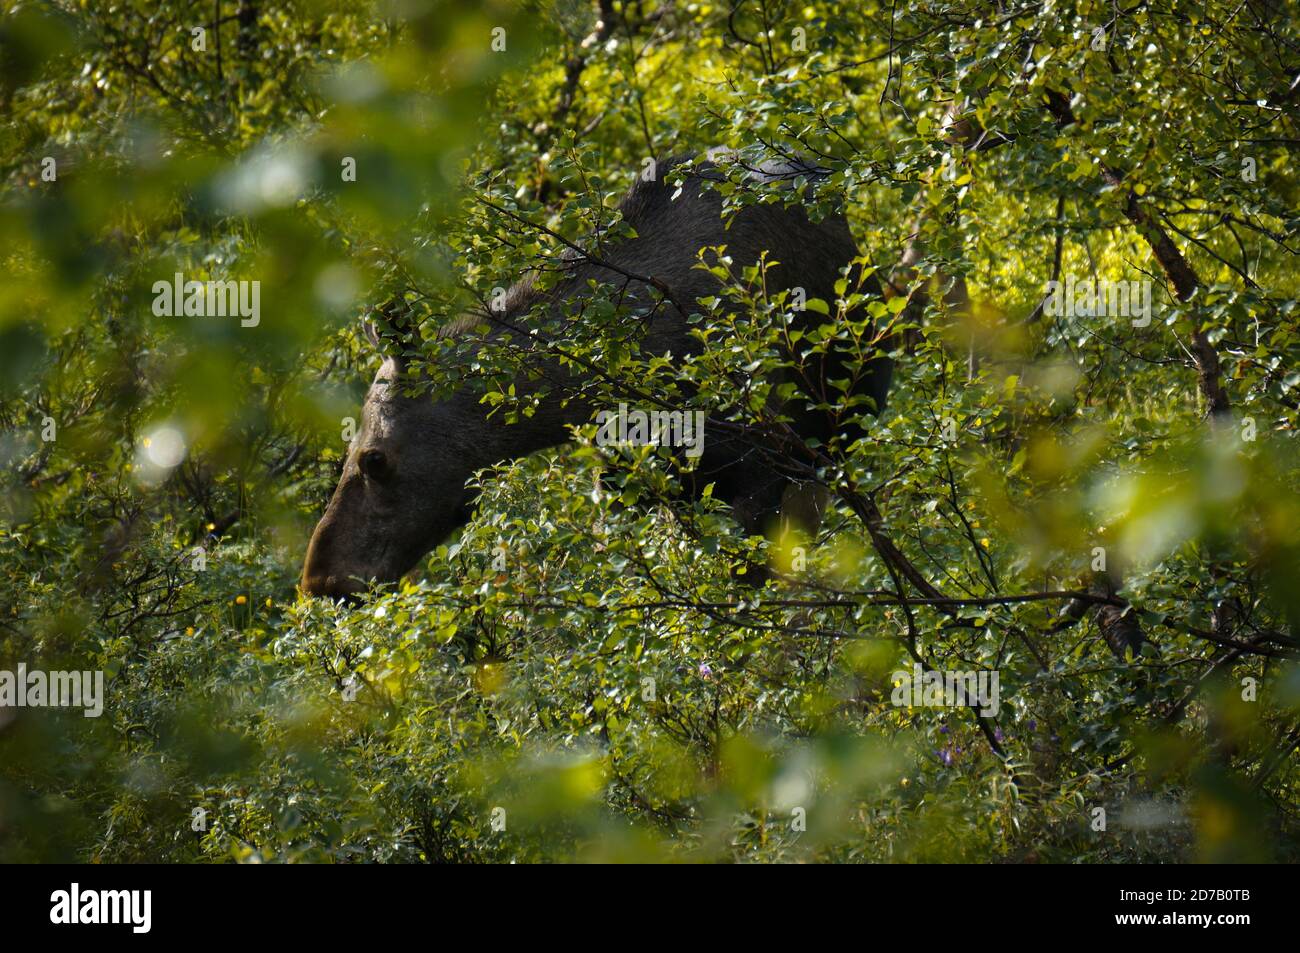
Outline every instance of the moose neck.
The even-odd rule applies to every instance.
[[[553,392],[544,396],[532,415],[510,422],[506,408],[492,408],[480,402],[481,392],[474,388],[464,388],[434,404],[427,433],[430,440],[437,442],[436,451],[454,461],[467,479],[475,471],[529,455],[534,452],[561,444],[570,439],[569,426],[587,420],[591,413],[583,401],[571,400],[564,407],[559,395]],[[514,393],[527,399],[537,390],[537,384],[516,380]]]

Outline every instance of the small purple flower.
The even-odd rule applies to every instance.
[[[712,675],[712,668],[705,662],[700,664],[698,669],[700,676],[706,679],[710,678]]]
[[[1031,719],[1028,724],[1028,727],[1031,732],[1036,730],[1037,726],[1037,721]]]
[[[941,733],[945,735],[949,733],[949,727],[945,724],[939,728]]]
[[[1004,735],[1000,727],[994,728],[994,737],[996,741],[1000,743],[1004,741]]]
[[[946,766],[951,766],[953,763],[953,755],[951,749],[945,748],[938,752],[941,762]]]

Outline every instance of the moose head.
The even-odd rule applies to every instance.
[[[509,426],[490,416],[474,390],[465,387],[436,399],[402,356],[386,356],[366,396],[358,429],[349,448],[338,485],[309,543],[300,586],[308,595],[348,596],[363,590],[369,581],[395,581],[414,567],[421,557],[469,519],[476,494],[467,484],[475,471],[562,441],[568,431],[550,406],[523,424]],[[470,316],[443,329],[442,336],[463,334],[482,319]],[[506,313],[527,309],[528,292],[514,292]],[[410,333],[388,312],[381,322],[398,334]],[[367,334],[378,347],[384,347],[375,324],[367,322]]]

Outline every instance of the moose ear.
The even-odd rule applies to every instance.
[[[366,338],[379,350],[386,353],[400,365],[404,363],[402,352],[404,342],[418,332],[418,323],[410,304],[398,297],[375,309],[363,322],[363,328]]]
[[[402,347],[400,338],[391,327],[384,322],[381,314],[377,312],[363,320],[362,325],[363,332],[366,338],[380,353],[394,361],[399,373],[403,372],[405,368],[405,361],[402,355]]]

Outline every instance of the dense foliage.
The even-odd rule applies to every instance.
[[[7,860],[505,861],[591,859],[957,861],[1296,860],[1300,802],[1300,490],[1297,292],[1300,21],[1275,0],[1003,2],[429,2],[59,0],[13,4],[0,27],[0,257],[0,665],[106,672],[106,711],[0,709],[0,858]],[[890,289],[877,298],[846,278],[840,300],[807,303],[826,318],[813,349],[896,351],[890,406],[856,442],[791,447],[770,393],[794,303],[720,250],[700,250],[724,291],[691,305],[704,352],[685,365],[641,354],[628,330],[643,316],[609,293],[573,324],[535,317],[546,348],[587,372],[580,386],[607,406],[648,391],[709,412],[709,426],[740,428],[794,462],[831,498],[818,536],[745,537],[719,501],[677,494],[679,462],[666,449],[597,447],[592,423],[566,445],[486,472],[475,518],[412,577],[351,604],[300,597],[296,582],[308,536],[334,486],[365,389],[381,360],[361,322],[379,306],[405,313],[403,348],[443,387],[476,386],[503,416],[531,412],[510,386],[527,355],[436,338],[438,328],[531,272],[548,283],[562,254],[611,221],[619,197],[653,161],[722,145],[751,160],[798,153],[832,171],[797,194],[825,210],[842,199],[866,266]],[[174,275],[261,282],[260,321],[155,315],[153,284]],[[1000,673],[1000,711],[894,705],[894,672],[914,666]],[[1150,281],[1151,322],[1043,307],[1046,281]],[[729,208],[795,198],[735,175],[720,186]],[[864,409],[842,393],[827,404],[847,419]]]

